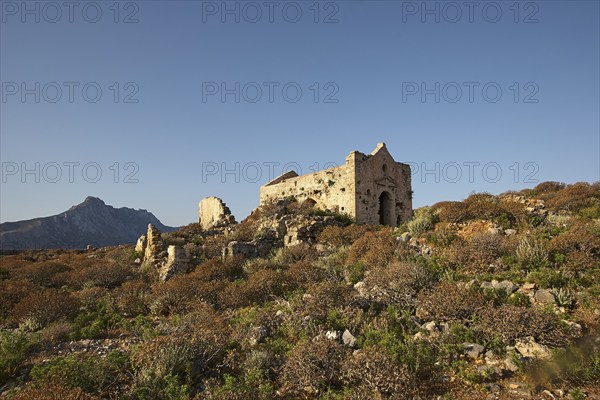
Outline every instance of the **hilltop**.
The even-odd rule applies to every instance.
[[[545,182],[531,189],[497,195],[476,193],[461,201],[439,203],[416,210],[412,219],[398,228],[355,224],[349,216],[325,211],[289,198],[261,206],[239,224],[225,215],[211,228],[194,223],[168,234],[151,225],[136,245],[81,251],[24,252],[0,258],[0,396],[13,399],[317,399],[594,399],[600,395],[600,184]]]

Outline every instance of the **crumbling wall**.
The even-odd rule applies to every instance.
[[[341,166],[317,172],[316,173],[282,179],[282,176],[260,188],[260,203],[263,204],[273,200],[282,199],[292,196],[301,202],[308,201],[314,202],[315,206],[322,209],[326,209],[340,213],[347,213],[353,216],[354,210],[354,180],[351,165],[347,164]]]
[[[235,223],[235,218],[231,213],[230,209],[226,205],[219,197],[208,197],[203,199],[199,203],[199,222],[204,230],[208,230],[229,225]]]

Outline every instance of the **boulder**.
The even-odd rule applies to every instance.
[[[494,287],[494,289],[499,290],[503,290],[509,295],[516,291],[519,287],[512,282],[507,280],[503,280],[505,281],[498,282]]]
[[[506,370],[513,372],[517,372],[519,370],[519,366],[517,365],[512,357],[508,357],[502,362],[504,362],[504,366]]]
[[[549,349],[545,346],[536,342],[533,337],[528,337],[523,339],[518,339],[515,344],[516,349],[522,356],[531,358],[536,359],[541,359],[543,360],[551,358],[551,354]]]
[[[535,301],[544,304],[555,304],[555,297],[552,291],[547,289],[541,289],[536,291],[534,297]]]
[[[477,359],[484,351],[485,350],[484,346],[474,343],[464,343],[463,346],[465,355],[470,358],[473,359]]]
[[[252,329],[250,333],[249,343],[251,346],[255,346],[260,343],[264,342],[264,341],[269,335],[269,331],[267,327],[260,325],[253,328]]]
[[[342,340],[344,344],[345,345],[349,347],[355,347],[357,343],[357,339],[351,334],[349,330],[346,329],[343,333],[342,336]]]
[[[536,284],[534,283],[524,283],[521,288],[521,291],[525,293],[529,293],[534,292],[536,288]]]
[[[399,237],[399,241],[404,243],[408,243],[410,241],[411,237],[409,233],[407,232],[403,232]]]

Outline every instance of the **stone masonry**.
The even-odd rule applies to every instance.
[[[230,210],[220,198],[216,197],[208,197],[201,200],[199,204],[199,222],[203,230],[208,230],[224,226],[235,223],[235,219]]]
[[[412,194],[410,166],[393,160],[384,143],[379,143],[373,152],[367,155],[357,151],[350,152],[343,165],[311,174],[299,176],[293,170],[260,187],[260,203],[263,204],[292,196],[299,201],[312,203],[319,208],[349,215],[355,218],[356,222],[365,224],[397,226],[409,220],[412,216]]]

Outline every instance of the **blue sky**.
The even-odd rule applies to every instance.
[[[303,173],[342,162],[350,151],[372,152],[377,142],[385,141],[395,160],[412,163],[415,206],[464,198],[474,191],[498,192],[535,186],[537,181],[597,181],[599,177],[600,138],[599,66],[600,9],[598,1],[479,1],[469,9],[463,2],[409,1],[281,1],[274,3],[239,1],[120,1],[79,2],[71,11],[60,2],[2,1],[0,33],[0,137],[2,169],[0,220],[6,222],[59,213],[92,194],[117,207],[147,208],[167,225],[182,225],[197,220],[197,201],[211,195],[222,197],[240,221],[258,204],[258,187],[287,168],[299,165]]]

